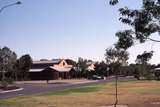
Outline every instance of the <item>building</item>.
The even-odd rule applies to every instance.
[[[95,64],[93,62],[89,62],[88,61],[86,70],[89,71],[95,71]]]
[[[74,72],[75,72],[73,68],[73,65],[66,63],[68,62],[64,59],[55,59],[51,60],[45,60],[37,61],[33,61],[33,63],[30,70],[29,71],[29,76],[31,80],[48,80],[63,79],[67,79],[71,78]]]

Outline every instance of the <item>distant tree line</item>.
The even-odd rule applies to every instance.
[[[153,51],[149,52],[147,52],[145,51],[144,53],[137,55],[137,57],[135,61],[135,64],[129,64],[127,63],[128,57],[129,54],[123,50],[122,50],[117,53],[117,50],[113,48],[108,48],[107,50],[106,48],[105,58],[106,56],[106,61],[96,62],[91,61],[93,60],[82,59],[84,58],[79,58],[78,62],[77,63],[74,61],[75,63],[76,73],[77,74],[72,77],[79,78],[87,78],[91,76],[96,75],[105,77],[110,76],[114,76],[117,72],[117,75],[122,76],[133,76],[138,79],[136,80],[145,79],[160,79],[160,72],[155,72],[155,68],[160,68],[160,64],[156,65],[152,64],[154,65],[148,63],[150,59],[151,59],[153,55]],[[93,63],[95,67],[94,70],[95,71],[89,71],[87,68],[89,64],[87,63]]]
[[[66,59],[67,63],[73,65],[74,73],[72,70],[71,77],[72,78],[89,78],[95,75],[104,77],[111,76],[115,75],[117,72],[117,75],[126,76],[133,76],[139,80],[142,79],[160,79],[160,73],[158,72],[154,72],[154,69],[158,67],[160,67],[160,63],[159,65],[152,65],[147,62],[152,58],[153,54],[153,51],[149,52],[145,52],[141,54],[138,55],[135,61],[137,63],[133,64],[129,64],[127,63],[128,57],[128,52],[122,49],[119,49],[115,47],[116,48],[107,48],[105,54],[105,61],[98,62],[94,62],[94,61],[88,59],[84,59],[80,57],[77,62],[70,59]],[[24,55],[19,58],[18,59],[16,53],[11,50],[7,47],[2,47],[4,48],[0,48],[0,80],[8,79],[19,80],[29,80],[29,70],[32,64],[32,59],[29,54]],[[92,63],[94,66],[94,70],[89,70],[88,68]],[[42,60],[46,60],[48,59],[44,59]]]

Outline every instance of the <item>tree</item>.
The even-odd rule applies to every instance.
[[[82,58],[78,58],[78,62],[77,65],[78,71],[80,75],[80,77],[84,77],[86,73],[87,64],[87,60],[86,60]]]
[[[0,71],[2,71],[2,80],[6,78],[6,73],[11,74],[9,75],[7,76],[10,77],[11,77],[11,75],[13,71],[14,65],[16,62],[17,57],[16,53],[11,50],[7,47],[2,47],[4,48],[0,49]]]
[[[128,55],[128,52],[126,50],[119,48],[115,47],[117,48],[110,48],[106,49],[105,58],[107,63],[111,65],[112,65],[111,68],[114,73],[115,73],[116,77],[116,81],[115,85],[116,89],[116,100],[114,106],[115,107],[116,107],[116,106],[118,102],[118,94],[117,90],[118,92],[117,88],[118,76],[118,71],[119,67],[127,63],[129,53]]]
[[[103,61],[99,63],[97,63],[99,62],[95,63],[95,71],[96,75],[105,76],[109,76],[110,73],[109,72],[108,68],[109,68],[107,64]]]
[[[144,53],[138,55],[136,59],[136,61],[138,64],[142,64],[146,65],[150,59],[151,59],[153,55],[153,51],[149,52],[144,51]]]
[[[87,72],[88,63],[92,62],[92,60],[90,60],[84,59],[80,57],[81,58],[78,58],[77,66],[77,70],[80,77],[86,77],[84,78],[88,77],[88,70]]]
[[[20,75],[20,79],[23,80],[24,80],[28,78],[28,73],[32,63],[32,59],[29,54],[27,54],[22,56],[18,59],[17,64],[18,62],[18,68]]]
[[[126,64],[126,62],[128,59],[128,55],[129,55],[127,51],[121,48],[114,47],[116,48],[107,48],[106,50],[105,57],[107,64],[113,64],[111,63],[116,64],[122,65]]]
[[[121,15],[119,19],[122,23],[129,25],[132,28],[117,32],[116,35],[118,38],[117,46],[121,48],[127,49],[132,46],[133,46],[136,41],[138,41],[141,43],[143,43],[149,40],[156,42],[160,42],[160,40],[156,40],[151,38],[152,34],[158,33],[156,34],[160,35],[160,0],[140,0],[142,1],[142,5],[140,9],[130,9],[127,7],[120,8],[119,11],[120,15]],[[120,0],[110,0],[110,4],[112,5],[116,5],[119,1]]]
[[[144,51],[144,53],[138,55],[136,59],[137,66],[139,66],[138,70],[137,68],[135,75],[136,73],[135,77],[136,75],[137,79],[140,79],[140,76],[146,77],[146,78],[150,79],[150,74],[151,76],[150,72],[150,68],[152,68],[148,65],[148,61],[152,58],[153,54],[153,51],[149,52]]]
[[[66,59],[64,60],[68,63],[66,64],[73,65],[74,68],[76,65],[76,61],[75,61],[71,59]]]

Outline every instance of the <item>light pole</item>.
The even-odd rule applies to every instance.
[[[17,2],[3,6],[4,7],[0,8],[0,13],[6,8],[11,6],[23,4],[19,1],[17,1]]]
[[[10,7],[11,6],[23,4],[19,1],[16,2],[11,4],[9,4],[4,6],[0,8],[0,13],[6,8]],[[3,59],[2,70],[3,68],[2,76],[2,80],[6,79],[5,78],[5,66],[6,64],[4,60],[6,58]]]

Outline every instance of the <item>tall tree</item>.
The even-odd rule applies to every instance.
[[[122,48],[126,49],[134,45],[135,41],[140,41],[138,42],[143,43],[147,41],[148,40],[154,41],[156,42],[160,42],[160,40],[156,40],[152,38],[151,39],[152,34],[156,34],[160,35],[160,0],[140,0],[142,3],[142,5],[140,9],[131,9],[128,7],[124,7],[119,9],[120,16],[119,20],[123,23],[128,25],[132,28],[117,32],[116,35],[118,38],[117,46],[121,47]],[[120,0],[110,0],[110,4],[112,5],[116,5]]]
[[[9,72],[13,72],[13,67],[16,62],[17,57],[16,53],[11,50],[7,47],[2,47],[4,48],[0,49],[0,64],[1,68],[0,66],[2,73],[2,79],[5,79],[6,75],[5,77],[5,73]],[[9,76],[11,76],[10,74]]]
[[[118,71],[119,67],[125,64],[126,64],[126,63],[128,59],[128,55],[129,55],[127,51],[123,49],[117,48],[118,47],[114,48],[110,48],[106,49],[105,58],[107,63],[111,65],[112,72],[113,70],[116,76],[116,81],[115,85],[116,89],[116,99],[114,106],[115,107],[116,107],[116,106],[118,102],[118,92],[117,91],[118,91],[117,87],[118,75]]]

